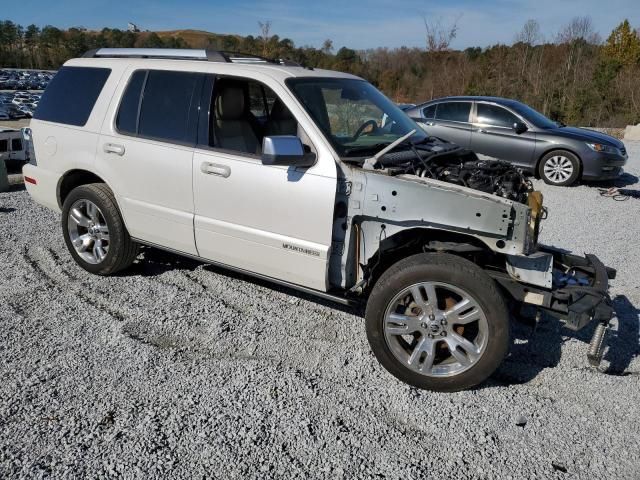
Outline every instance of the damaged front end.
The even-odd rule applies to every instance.
[[[526,205],[529,193],[533,191],[532,184],[522,170],[505,161],[499,160],[483,160],[478,158],[474,152],[452,143],[446,142],[431,136],[427,141],[414,145],[409,149],[390,151],[375,157],[373,162],[365,163],[365,168],[383,171],[389,176],[406,175],[414,175],[420,178],[428,178],[466,187],[501,197]]]
[[[338,185],[330,283],[357,295],[363,294],[385,264],[385,257],[391,259],[419,252],[453,253],[467,258],[480,266],[506,290],[516,302],[529,304],[564,320],[569,329],[580,330],[593,321],[598,323],[588,354],[589,362],[597,366],[601,360],[604,337],[614,312],[608,292],[608,282],[615,277],[615,270],[604,266],[595,255],[578,256],[537,244],[541,221],[548,216],[541,193],[533,190],[532,184],[520,169],[504,162],[478,159],[471,151],[432,138],[419,144],[404,144],[402,137],[396,141],[396,147],[402,144],[405,148],[394,150],[393,143],[374,156],[359,162],[348,161],[341,171],[344,180]]]
[[[615,313],[608,291],[610,279],[615,279],[616,270],[606,266],[594,255],[588,254],[584,257],[573,255],[557,249],[545,246],[539,246],[536,253],[529,256],[507,256],[507,272],[488,272],[501,286],[507,290],[516,301],[533,305],[565,321],[566,327],[577,332],[593,321],[598,323],[591,342],[588,354],[589,362],[596,367],[601,361],[605,334],[611,320]]]

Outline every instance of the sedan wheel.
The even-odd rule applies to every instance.
[[[570,152],[564,151],[554,151],[544,156],[540,162],[539,173],[542,179],[548,184],[559,186],[567,186],[572,184],[578,179],[580,172],[580,163],[578,158]]]
[[[564,156],[557,155],[548,159],[544,165],[545,176],[555,183],[560,183],[564,182],[570,178],[574,170],[570,160]]]

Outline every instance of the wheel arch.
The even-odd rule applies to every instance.
[[[440,229],[423,227],[412,227],[395,233],[382,240],[380,247],[367,260],[366,266],[370,275],[368,285],[368,291],[372,288],[383,273],[396,263],[412,255],[427,252],[439,252],[452,254],[468,259],[473,256],[481,254],[492,258],[502,255],[492,251],[486,243],[473,235]]]
[[[96,174],[84,169],[73,169],[64,173],[58,182],[56,193],[57,200],[59,208],[62,209],[65,200],[69,193],[76,187],[92,183],[100,183],[107,184],[104,180]]]

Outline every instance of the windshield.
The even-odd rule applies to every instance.
[[[427,134],[392,102],[368,82],[356,79],[312,78],[287,79],[287,84],[320,128],[325,134],[341,157],[355,157],[374,153],[412,131],[417,131],[410,139],[412,143],[419,143],[427,138]]]
[[[557,128],[559,125],[555,122],[551,120],[544,115],[532,108],[527,105],[517,102],[513,102],[509,106],[518,113],[533,124],[535,127],[546,129]]]

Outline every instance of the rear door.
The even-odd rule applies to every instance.
[[[471,140],[471,132],[472,126],[470,121],[472,102],[466,101],[449,101],[437,104],[435,112],[435,118],[431,120],[427,120],[427,132],[431,135],[438,137],[463,147],[469,147]]]
[[[499,105],[491,103],[477,102],[471,142],[471,149],[477,153],[505,160],[522,167],[530,167],[535,149],[536,133],[528,130],[519,134],[514,130],[514,123],[524,121],[512,112]]]
[[[115,97],[120,99],[118,106],[112,109],[111,120],[103,126],[96,156],[96,171],[112,186],[128,229],[132,237],[182,252],[196,254],[193,232],[193,206],[191,165],[197,133],[198,101],[205,74],[181,71],[139,69],[126,71],[124,93]]]

